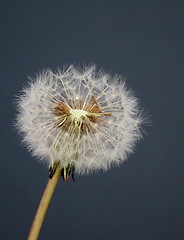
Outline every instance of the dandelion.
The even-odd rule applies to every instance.
[[[18,102],[18,108],[17,125],[19,130],[23,135],[23,140],[31,152],[49,167],[50,171],[50,181],[56,178],[56,184],[60,174],[66,181],[71,174],[74,180],[74,173],[81,174],[89,173],[99,170],[107,170],[113,165],[118,165],[127,159],[127,155],[133,151],[136,142],[141,138],[142,134],[141,127],[143,119],[137,100],[131,91],[127,89],[125,82],[119,75],[112,76],[101,71],[97,72],[95,66],[90,66],[80,70],[71,64],[68,68],[54,72],[50,70],[45,70],[36,76],[36,80],[31,80],[28,87],[23,90]],[[28,238],[32,240],[37,238]]]

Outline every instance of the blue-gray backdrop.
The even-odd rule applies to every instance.
[[[26,239],[40,198],[48,178],[48,170],[34,159],[21,144],[21,140],[14,129],[13,122],[16,113],[14,103],[15,96],[19,93],[28,76],[36,73],[41,69],[49,67],[53,69],[69,63],[87,63],[92,62],[103,68],[108,72],[121,74],[126,77],[128,86],[133,89],[144,107],[151,114],[152,126],[147,128],[148,137],[137,145],[135,153],[130,156],[128,161],[118,168],[114,168],[106,173],[99,173],[89,176],[77,176],[77,181],[65,183],[61,180],[58,185],[50,206],[41,232],[40,239],[97,240],[122,240],[184,240],[184,182],[183,135],[184,113],[183,107],[184,69],[184,2],[179,0],[174,1],[168,0],[114,0],[72,1],[68,0],[24,1],[17,1],[1,1],[1,37],[0,90],[1,136],[0,185],[1,192],[0,201],[0,239],[5,240],[21,240]]]

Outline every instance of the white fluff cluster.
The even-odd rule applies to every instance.
[[[23,135],[24,141],[33,154],[43,160],[47,165],[52,167],[58,161],[63,169],[70,165],[75,166],[75,171],[80,174],[87,173],[92,171],[101,169],[106,170],[113,164],[117,165],[124,161],[127,157],[128,153],[132,152],[136,142],[140,139],[141,135],[140,127],[143,121],[138,104],[137,100],[133,95],[131,91],[127,90],[125,83],[120,76],[112,76],[101,71],[97,72],[95,66],[86,67],[81,70],[71,64],[67,69],[57,71],[45,70],[38,75],[35,80],[30,81],[29,86],[24,89],[18,101],[18,108],[17,125],[19,130]]]

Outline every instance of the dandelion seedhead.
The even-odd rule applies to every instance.
[[[131,91],[127,90],[124,80],[119,76],[112,76],[101,71],[97,72],[95,65],[87,67],[81,70],[71,64],[68,68],[54,72],[50,70],[45,70],[36,76],[35,80],[30,81],[29,86],[23,90],[23,92],[18,101],[18,111],[17,124],[18,128],[23,135],[24,141],[33,154],[43,160],[53,170],[55,165],[59,164],[64,171],[63,176],[75,171],[80,174],[86,173],[100,169],[106,170],[113,164],[119,164],[127,158],[127,154],[133,151],[135,144],[140,138],[142,134],[140,130],[143,119],[137,100],[133,95]]]

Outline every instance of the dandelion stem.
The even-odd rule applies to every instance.
[[[27,240],[37,240],[43,223],[47,210],[53,194],[58,181],[60,176],[61,176],[61,171],[60,167],[57,167],[56,170],[55,174],[53,176],[51,180],[50,177],[46,187],[37,210],[35,217],[33,221],[32,226],[29,233]]]

